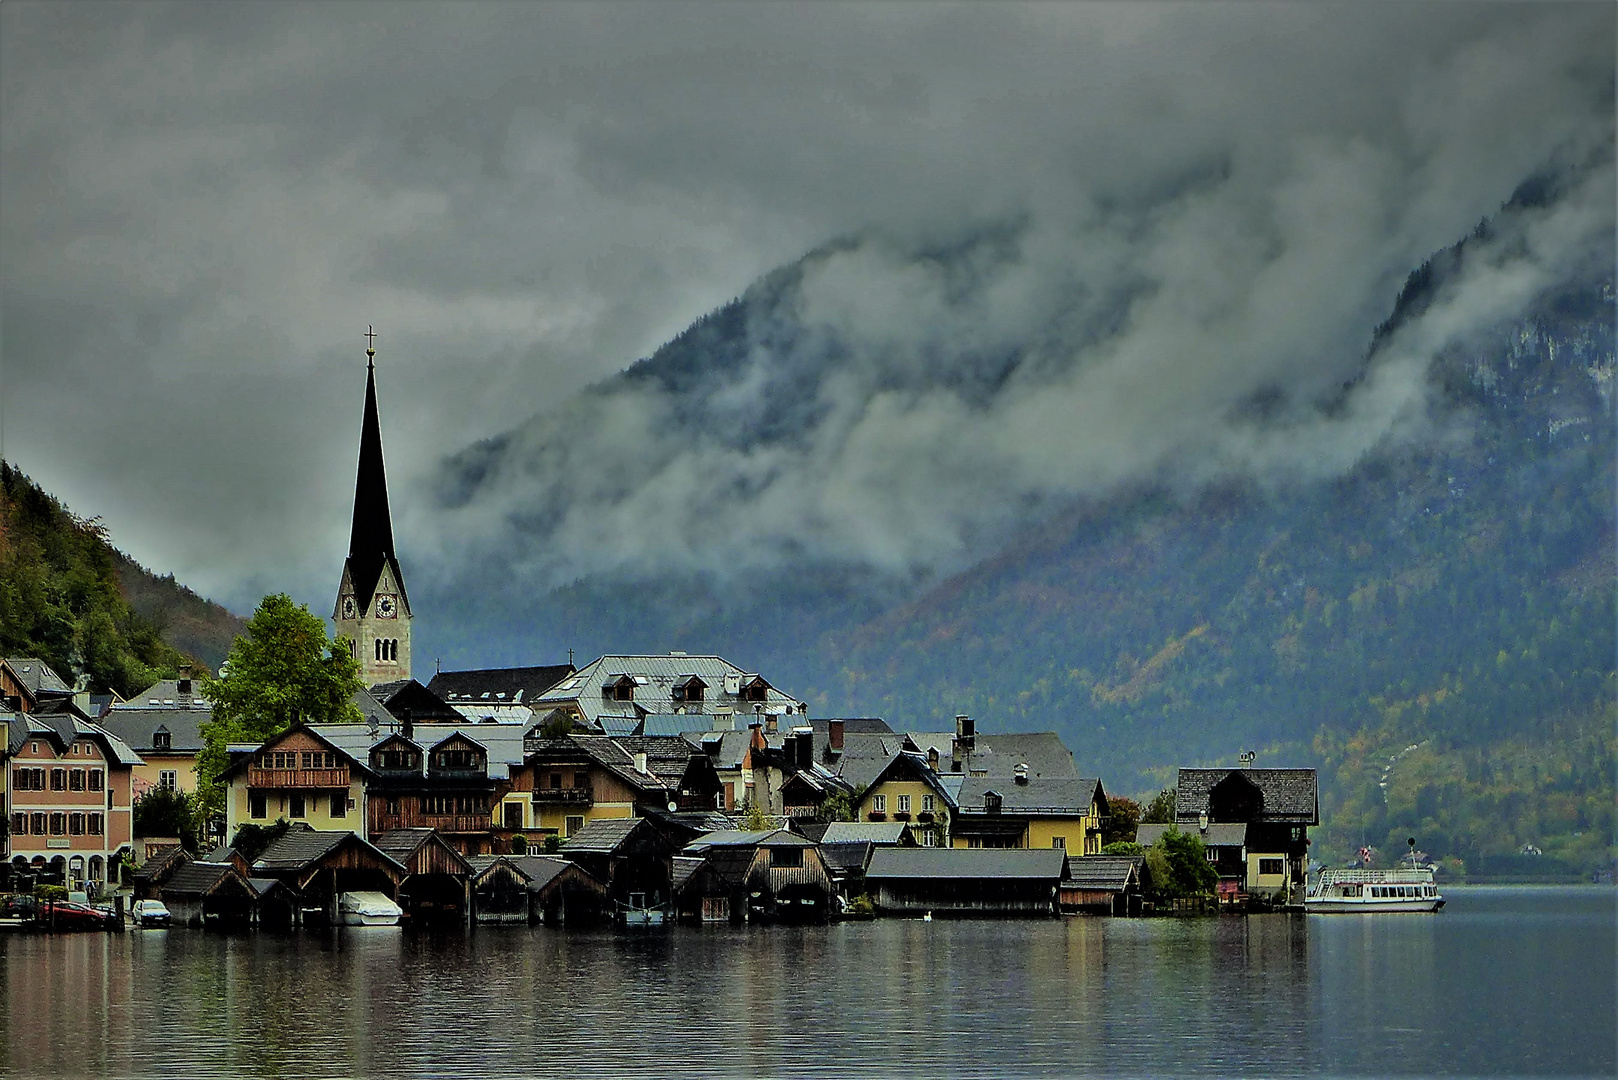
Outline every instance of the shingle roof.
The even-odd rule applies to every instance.
[[[611,852],[617,849],[641,823],[643,819],[631,818],[597,819],[588,820],[583,827],[571,837],[562,842],[561,849],[572,852]]]
[[[868,787],[906,745],[906,737],[899,734],[850,734],[845,737],[844,752],[838,757],[835,766],[835,773],[858,792]]]
[[[391,716],[404,720],[404,711],[408,709],[414,723],[462,723],[465,717],[433,691],[412,678],[377,684],[369,688],[369,695],[382,704]]]
[[[161,888],[163,898],[204,896],[218,886],[223,879],[239,876],[234,868],[226,863],[192,862],[178,869]]]
[[[1261,820],[1309,824],[1318,824],[1318,791],[1316,770],[1304,768],[1292,769],[1268,768],[1182,768],[1178,771],[1176,816],[1179,821],[1194,821],[1207,810],[1209,793],[1219,782],[1236,773],[1257,787],[1264,794]]]
[[[976,879],[991,878],[1014,879],[1049,879],[1053,884],[1061,878],[1066,860],[1066,853],[1060,849],[968,849],[917,847],[878,847],[873,853],[867,871],[867,879]]]
[[[833,822],[828,825],[820,840],[823,845],[862,842],[884,845],[899,845],[910,826],[903,822]]]
[[[689,852],[698,852],[717,847],[813,847],[816,843],[785,828],[759,831],[725,830],[704,834],[688,844],[685,850]]]
[[[868,841],[851,841],[847,842],[822,843],[820,847],[822,858],[829,868],[836,870],[862,869],[867,865],[876,846]]]
[[[1068,858],[1065,881],[1079,888],[1102,889],[1122,892],[1132,880],[1138,880],[1138,870],[1145,858],[1140,856],[1123,856],[1092,855]]]
[[[572,674],[575,670],[571,664],[449,671],[441,671],[427,684],[427,688],[451,704],[458,705],[474,702],[490,704],[530,703]]]
[[[375,837],[372,843],[379,850],[393,858],[402,865],[408,866],[409,861],[420,848],[429,842],[435,831],[429,827],[395,828]]]
[[[251,864],[255,871],[296,870],[315,862],[344,843],[358,843],[372,850],[382,859],[395,865],[402,874],[407,869],[390,856],[377,849],[357,833],[352,831],[319,831],[309,828],[292,828],[275,841]]]
[[[508,866],[524,879],[530,892],[539,892],[560,874],[572,867],[582,873],[588,873],[574,863],[560,857],[544,856],[483,855],[466,857],[476,877],[480,878],[497,864],[504,864]]]
[[[450,724],[424,723],[413,725],[412,741],[422,748],[432,747],[458,733],[486,749],[487,775],[492,780],[508,779],[512,765],[520,765],[524,759],[523,729],[518,725],[484,724],[464,721]],[[335,746],[368,770],[370,750],[397,733],[383,728],[373,734],[367,724],[315,725],[309,729]],[[420,766],[424,773],[429,764],[424,753]]]
[[[1158,823],[1146,823],[1138,826],[1136,842],[1144,846],[1153,846],[1161,836],[1172,828],[1200,838],[1206,846],[1243,846],[1246,841],[1247,823],[1211,823],[1207,831],[1203,832],[1198,829],[1196,821],[1180,825],[1170,825]]]

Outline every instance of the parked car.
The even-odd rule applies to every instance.
[[[47,901],[41,905],[38,918],[51,928],[59,931],[78,930],[106,930],[121,929],[121,924],[113,911],[88,904],[65,901]]]
[[[137,925],[143,927],[167,927],[171,921],[171,914],[164,903],[158,900],[139,900],[134,902],[131,915]]]

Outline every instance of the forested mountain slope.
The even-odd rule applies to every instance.
[[[162,677],[171,677],[188,657],[216,665],[243,624],[239,618],[165,578],[155,577],[114,548],[97,520],[80,518],[7,463],[0,462],[0,655],[41,657],[66,679],[93,690],[132,695]]]

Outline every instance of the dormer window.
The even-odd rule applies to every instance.
[[[634,692],[637,682],[634,678],[628,675],[621,675],[603,686],[603,697],[620,702],[634,701]]]
[[[153,746],[154,750],[167,750],[171,749],[171,734],[164,726],[160,726],[153,734]]]
[[[672,688],[671,695],[673,701],[684,703],[703,703],[706,684],[697,675],[688,675],[677,681]]]
[[[990,791],[984,793],[984,805],[985,811],[990,813],[999,812],[1002,807],[1002,798],[1000,794],[996,792]]]
[[[754,675],[744,679],[741,685],[739,695],[743,701],[752,702],[764,702],[771,687],[761,676]]]

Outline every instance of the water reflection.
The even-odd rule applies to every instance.
[[[429,936],[391,928],[227,937],[182,931],[0,939],[0,1072],[23,1075],[256,1076],[479,1076],[516,1071],[549,1075],[839,1075],[859,1069],[883,1075],[963,1076],[1232,1073],[1445,1074],[1613,1071],[1613,893],[1590,890],[1465,892],[1443,915],[999,922],[881,922],[805,928],[713,928],[636,933],[505,928]]]

